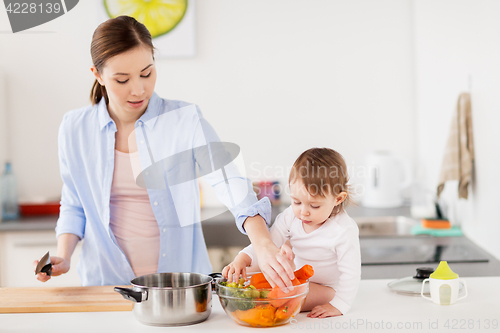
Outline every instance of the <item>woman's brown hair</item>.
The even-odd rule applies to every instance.
[[[147,28],[141,23],[132,17],[128,16],[120,16],[115,18],[107,20],[99,25],[94,32],[91,44],[91,55],[93,63],[99,73],[103,71],[102,70],[109,59],[115,56],[133,49],[139,46],[144,46],[150,48],[154,58],[154,48],[151,35]],[[107,105],[109,102],[105,86],[100,85],[96,78],[92,87],[90,97],[93,106],[96,104],[104,97]]]
[[[344,191],[347,195],[344,201],[333,209],[331,216],[335,215],[342,211],[351,201],[351,190],[348,184],[349,178],[345,161],[341,154],[332,149],[326,148],[312,148],[302,153],[297,159],[292,167],[289,178],[289,184],[300,179],[311,196],[318,196],[325,197],[330,194],[336,196]]]

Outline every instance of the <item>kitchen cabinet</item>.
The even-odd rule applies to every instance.
[[[50,251],[51,255],[55,255],[57,251],[57,244],[54,230],[28,231],[8,231],[0,232],[0,287],[40,287],[79,286],[81,285],[76,268],[81,250],[82,242],[79,242],[72,257],[71,268],[69,272],[56,278],[52,279],[45,283],[42,283],[35,279],[33,261],[42,256],[45,252]]]
[[[0,287],[77,286],[81,285],[77,274],[76,267],[83,242],[78,243],[72,258],[72,268],[67,274],[60,276],[45,283],[40,282],[34,278],[32,263],[35,259],[41,257],[47,250],[56,255],[56,241],[54,229],[56,225],[57,216],[42,216],[38,217],[24,217],[17,221],[0,223]],[[231,214],[227,212],[208,221],[208,226],[203,222],[204,231],[207,242],[209,256],[214,272],[220,272],[224,266],[231,262],[241,249],[250,243],[247,236],[240,233]]]
[[[68,273],[44,283],[39,282],[34,276],[32,263],[35,259],[41,257],[47,250],[54,256],[57,250],[57,245],[54,231],[22,231],[0,232],[0,287],[23,287],[64,286],[80,286],[81,284],[77,274],[76,267],[83,242],[79,242],[72,257],[71,269]],[[224,266],[231,262],[242,248],[239,246],[233,246],[229,247],[208,247],[208,253],[214,272],[221,272]]]
[[[23,287],[64,286],[80,286],[81,284],[77,274],[76,268],[79,258],[81,247],[83,243],[79,241],[72,258],[71,268],[68,273],[44,283],[39,282],[35,277],[33,272],[34,270],[32,263],[35,259],[40,258],[47,250],[54,256],[57,251],[57,245],[54,230],[39,230],[37,231],[16,231],[0,232],[0,287]],[[224,266],[231,262],[242,248],[238,246],[231,247],[210,247],[208,250],[209,256],[214,272],[220,272]]]

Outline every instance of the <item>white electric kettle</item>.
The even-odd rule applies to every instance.
[[[375,151],[367,156],[365,165],[366,169],[364,173],[365,176],[363,196],[361,202],[363,206],[373,208],[392,208],[402,206],[404,201],[402,193],[403,189],[411,185],[411,175],[409,163],[403,161],[387,151]]]

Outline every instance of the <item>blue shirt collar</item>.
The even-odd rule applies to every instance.
[[[99,102],[97,108],[98,106],[99,127],[101,131],[106,125],[107,125],[111,122],[113,122],[113,121],[108,112],[105,99],[103,96]]]
[[[136,127],[139,121],[143,121],[144,125],[150,128],[153,128],[155,124],[160,113],[161,108],[160,108],[162,100],[154,91],[150,99],[146,110],[136,123]],[[98,112],[100,131],[111,122],[113,122],[112,118],[111,118],[107,109],[105,98],[101,98],[100,102],[98,104]]]
[[[159,114],[160,116],[162,100],[154,91],[149,101],[148,106],[145,112],[139,119],[136,123],[136,127],[139,121],[142,121],[145,125],[147,127],[151,129],[153,128],[157,121]]]

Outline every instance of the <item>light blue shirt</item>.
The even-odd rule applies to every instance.
[[[215,160],[216,151],[215,146],[220,141],[212,127],[207,123],[196,105],[183,102],[163,99],[154,93],[145,112],[135,124],[135,143],[139,152],[142,171],[136,182],[147,189],[152,208],[160,230],[160,249],[158,272],[194,272],[207,274],[212,271],[202,231],[200,217],[199,186],[195,175],[200,173],[214,189],[220,201],[226,205],[235,217],[237,228],[245,234],[242,224],[247,217],[259,214],[270,224],[271,205],[267,197],[258,202],[250,182],[229,159]],[[110,198],[114,167],[114,157],[116,125],[109,115],[104,98],[99,104],[70,111],[64,116],[58,135],[60,172],[63,180],[60,215],[56,227],[56,236],[66,233],[74,234],[84,241],[77,270],[83,286],[92,285],[128,285],[135,275],[125,255],[118,245],[110,226]]]

